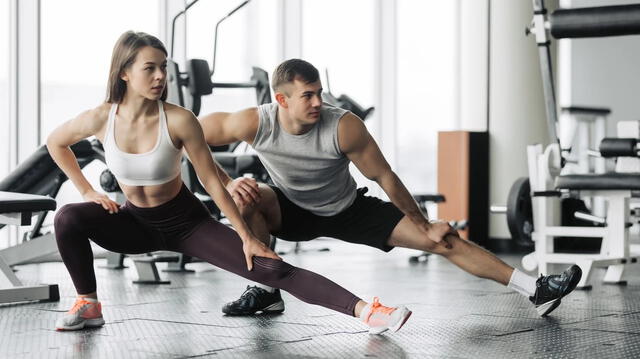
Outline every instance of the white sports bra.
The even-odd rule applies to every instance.
[[[162,101],[158,101],[159,111],[159,132],[156,144],[153,149],[146,153],[136,154],[124,152],[119,149],[115,141],[115,121],[118,104],[112,104],[109,114],[104,143],[105,159],[107,166],[119,182],[131,186],[157,185],[169,182],[178,176],[181,171],[180,164],[182,156],[182,151],[174,146],[170,137]]]

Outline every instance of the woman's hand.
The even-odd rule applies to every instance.
[[[247,238],[243,238],[243,251],[245,255],[247,267],[250,272],[253,267],[253,263],[252,258],[255,256],[270,258],[278,260],[283,260],[277,254],[256,238],[252,236],[248,236]]]
[[[119,207],[118,203],[110,199],[107,195],[103,194],[91,189],[83,194],[83,199],[88,202],[93,202],[101,205],[106,210],[111,214],[119,212]]]

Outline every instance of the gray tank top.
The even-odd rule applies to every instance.
[[[282,191],[287,198],[300,207],[320,216],[331,216],[341,212],[352,204],[356,197],[356,183],[349,171],[349,159],[340,151],[337,133],[339,120],[348,111],[323,103],[320,114],[320,119],[310,131],[301,135],[292,135],[282,129],[277,119],[278,103],[271,103],[258,106],[259,125],[252,147],[257,151],[258,155],[276,186]]]

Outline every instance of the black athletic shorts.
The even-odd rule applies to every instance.
[[[281,214],[281,229],[273,234],[278,238],[289,241],[307,241],[320,237],[329,237],[339,239],[347,242],[367,245],[387,252],[395,248],[388,245],[387,241],[396,226],[404,215],[395,205],[375,197],[365,196],[367,188],[359,188],[354,203],[342,212],[332,216],[320,216],[303,209],[292,202],[275,186],[271,186],[278,198]]]

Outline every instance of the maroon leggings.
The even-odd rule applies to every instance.
[[[325,277],[279,260],[262,257],[253,257],[253,271],[247,271],[241,240],[235,231],[211,218],[207,208],[184,186],[175,198],[159,206],[151,208],[139,208],[127,201],[118,213],[110,214],[98,204],[90,202],[67,204],[57,212],[54,223],[57,245],[78,293],[85,294],[96,292],[96,280],[93,265],[93,255],[89,240],[112,252],[136,254],[159,250],[175,251],[204,260],[218,267],[259,283],[285,290],[305,302],[315,304],[353,316],[358,297]]]

